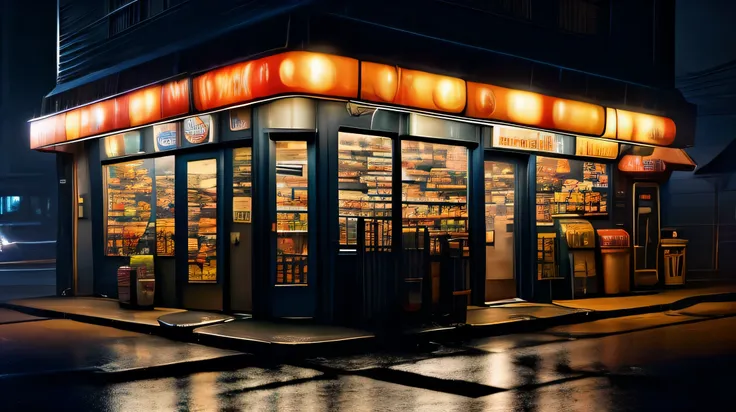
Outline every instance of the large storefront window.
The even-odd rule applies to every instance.
[[[189,267],[188,272],[189,282],[196,283],[214,283],[217,279],[217,159],[207,159],[205,160],[189,161],[187,165],[188,211],[188,251]]]
[[[169,256],[173,257],[175,252],[175,186],[175,160],[174,156],[168,156],[154,159],[155,173],[156,216],[156,252],[158,256]]]
[[[303,141],[280,141],[275,143],[276,155],[276,186],[277,238],[276,284],[283,285],[287,284],[306,285],[308,270],[308,212],[308,195],[309,189],[307,147],[307,143]]]
[[[590,162],[542,157],[537,157],[536,168],[537,172],[536,191],[536,218],[538,226],[553,226],[553,218],[568,217],[605,216],[608,212],[608,168],[605,164]]]
[[[148,255],[153,253],[155,246],[155,225],[152,214],[153,175],[154,159],[145,159],[104,166],[107,205],[106,212],[107,223],[106,232],[106,255],[114,256]]]
[[[450,234],[457,236],[467,236],[467,194],[468,150],[464,147],[412,141],[402,141],[402,217],[404,226],[426,227],[432,239],[432,252],[436,254],[439,250],[438,244],[435,240],[439,235]]]
[[[357,222],[359,217],[370,218],[390,218],[391,214],[392,184],[392,142],[391,138],[347,133],[339,133],[338,188],[340,247],[354,247],[357,242]]]

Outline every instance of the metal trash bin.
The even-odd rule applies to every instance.
[[[601,229],[597,231],[599,238],[599,242],[602,260],[604,284],[604,292],[608,295],[626,293],[630,292],[630,238],[628,233],[622,229]]]
[[[661,267],[662,271],[661,275],[664,280],[665,286],[675,286],[684,285],[686,276],[686,252],[688,241],[689,240],[678,238],[676,229],[667,228],[661,230],[661,242],[660,246],[662,263]]]
[[[155,279],[148,274],[144,266],[140,266],[135,268],[128,266],[123,266],[118,268],[117,274],[118,280],[118,295],[119,305],[125,308],[146,309],[153,308],[154,303],[155,285]]]

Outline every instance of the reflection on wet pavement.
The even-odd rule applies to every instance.
[[[49,394],[42,399],[29,397],[25,388],[0,388],[12,410],[51,410],[59,398],[72,410],[138,411],[201,410],[395,411],[431,410],[454,411],[512,411],[516,410],[557,411],[703,410],[705,405],[728,411],[736,399],[732,378],[723,378],[723,371],[736,366],[736,317],[677,325],[593,339],[569,340],[550,339],[548,335],[520,335],[484,339],[466,343],[464,347],[443,348],[434,353],[379,354],[330,359],[315,359],[301,366],[246,367],[232,372],[195,373],[182,377],[97,385],[33,385],[33,392]]]
[[[238,355],[238,352],[218,349],[194,344],[171,341],[160,337],[140,334],[107,327],[86,324],[68,320],[44,320],[0,325],[0,375],[29,374],[82,369],[97,369],[108,372],[117,372],[134,368],[147,368],[180,362],[189,362],[207,360]]]

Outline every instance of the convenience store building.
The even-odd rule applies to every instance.
[[[528,300],[580,297],[576,291],[568,261],[548,260],[546,254],[559,255],[559,219],[583,219],[596,228],[632,228],[632,182],[647,175],[621,176],[617,163],[620,158],[673,144],[678,129],[672,118],[512,89],[441,74],[331,54],[292,49],[191,75],[186,75],[31,121],[31,147],[60,152],[60,183],[73,186],[67,210],[75,219],[65,239],[73,246],[74,292],[115,295],[118,266],[144,264],[156,274],[156,305],[253,314],[262,317],[316,318],[325,322],[369,324],[397,313],[431,313],[459,296],[476,305],[516,297]],[[83,270],[93,273],[92,280],[78,277]]]

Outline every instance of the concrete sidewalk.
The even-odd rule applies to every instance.
[[[636,294],[625,296],[618,296],[569,300],[559,300],[552,303],[563,307],[596,312],[601,316],[612,317],[663,311],[689,306],[696,303],[707,301],[736,300],[736,283],[727,283],[718,285],[689,285],[685,288],[677,289],[671,289],[643,294]]]
[[[159,308],[152,310],[137,310],[121,309],[115,299],[72,297],[52,297],[48,298],[25,299],[8,302],[3,306],[32,315],[69,319],[128,330],[167,336],[180,340],[274,356],[315,356],[375,350],[382,344],[373,333],[362,330],[329,325],[321,325],[308,321],[272,321],[248,319],[213,313]],[[404,331],[402,337],[387,340],[393,344],[408,343],[461,341],[474,338],[528,332],[625,316],[682,309],[703,302],[736,301],[736,284],[663,291],[659,293],[640,295],[560,301],[549,304],[518,301],[486,307],[470,307],[465,324],[449,326],[432,326]]]

